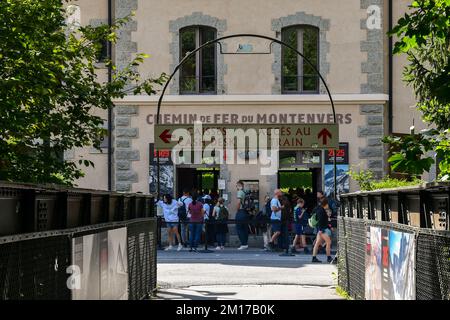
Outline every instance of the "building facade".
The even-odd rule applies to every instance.
[[[344,174],[351,164],[372,170],[380,178],[388,172],[386,149],[379,139],[391,133],[407,133],[413,123],[418,127],[423,126],[417,112],[412,108],[414,101],[411,90],[402,83],[401,75],[405,60],[401,57],[391,57],[388,32],[390,19],[395,22],[405,12],[410,1],[400,0],[282,0],[272,1],[250,0],[100,0],[96,1],[80,0],[73,3],[79,6],[81,24],[96,24],[135,13],[133,20],[120,31],[118,41],[111,53],[118,68],[124,67],[137,52],[149,53],[150,57],[138,68],[143,76],[157,76],[163,72],[170,74],[180,60],[197,47],[211,40],[233,34],[256,34],[277,38],[296,48],[320,71],[329,87],[335,101],[340,140],[345,155],[338,169]],[[325,123],[333,121],[331,106],[323,84],[306,61],[291,51],[267,40],[249,37],[239,37],[222,41],[201,51],[183,65],[170,84],[162,106],[160,124],[188,124],[198,119],[207,124],[280,124]],[[117,102],[112,117],[112,145],[110,163],[107,148],[101,153],[86,149],[68,152],[67,158],[87,157],[95,162],[95,169],[88,169],[85,177],[78,182],[78,186],[99,189],[108,189],[108,180],[113,190],[149,193],[154,190],[154,128],[158,96],[129,96]],[[231,196],[238,180],[244,180],[259,193],[260,200],[277,187],[310,187],[314,190],[330,188],[328,151],[304,151],[280,153],[280,169],[277,175],[260,176],[258,165],[172,165],[169,161],[163,164],[161,189],[177,194],[184,188],[217,188],[219,180],[225,183],[224,194]],[[355,190],[356,186],[343,176],[341,190]],[[107,80],[107,70],[101,70],[100,80]],[[159,155],[164,158],[168,154],[163,152]]]

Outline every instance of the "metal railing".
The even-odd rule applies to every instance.
[[[154,199],[151,195],[117,193],[113,192],[24,184],[0,183],[0,300],[45,299],[143,299],[153,294],[156,289],[157,220],[154,216]]]
[[[379,293],[381,298],[392,297],[402,297],[399,293],[400,283],[394,272],[408,272],[410,277],[408,281],[401,282],[402,286],[409,288],[410,293],[404,296],[416,299],[429,299],[450,300],[450,236],[448,215],[450,200],[450,186],[446,184],[430,184],[418,187],[355,193],[341,195],[341,211],[338,220],[338,283],[354,299],[371,299]],[[391,237],[396,231],[403,241],[400,252],[394,253],[394,248],[390,246]],[[375,283],[373,276],[379,272],[383,280],[382,284]],[[377,232],[381,234],[379,244],[372,243]],[[413,251],[409,256],[402,256],[408,248]],[[382,246],[382,250],[374,253],[374,247]],[[378,285],[384,291],[380,293],[373,287]],[[378,261],[380,269],[375,265],[371,259]]]

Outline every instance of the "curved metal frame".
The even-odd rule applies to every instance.
[[[208,41],[191,52],[182,59],[174,69],[164,86],[159,99],[157,107],[156,124],[159,124],[161,105],[166,91],[169,84],[182,65],[199,51],[208,46],[218,43],[221,48],[220,41],[232,38],[243,37],[259,38],[271,41],[270,46],[272,46],[274,42],[294,51],[306,61],[313,69],[319,77],[327,92],[331,104],[333,115],[333,124],[337,123],[336,115],[334,103],[331,93],[325,80],[315,65],[298,50],[290,45],[278,39],[267,36],[255,34],[235,34],[231,35],[225,36]],[[336,152],[334,152],[334,197],[337,198],[337,173]],[[159,197],[160,195],[160,165],[159,152],[157,152],[157,191]]]

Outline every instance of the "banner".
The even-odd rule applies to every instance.
[[[127,228],[120,228],[112,230],[73,238],[72,243],[73,247],[72,254],[72,268],[77,271],[70,277],[77,277],[76,286],[72,287],[72,300],[123,300],[128,299],[128,273],[127,266],[128,262],[127,253]]]
[[[372,226],[367,229],[366,253],[365,268],[365,296],[367,300],[415,300],[415,247],[414,234],[410,233],[391,230]]]

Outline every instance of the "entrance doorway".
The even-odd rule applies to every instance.
[[[320,183],[320,169],[310,169],[308,170],[282,170],[278,171],[278,186],[283,192],[287,192],[291,189],[298,189],[303,188],[304,190],[309,189],[314,193],[318,191]]]
[[[207,189],[209,191],[213,190],[217,190],[218,186],[218,182],[220,171],[220,169],[216,167],[207,167],[185,168],[181,167],[176,169],[177,191],[177,195],[181,195],[184,189],[192,190],[197,189],[198,191]]]

